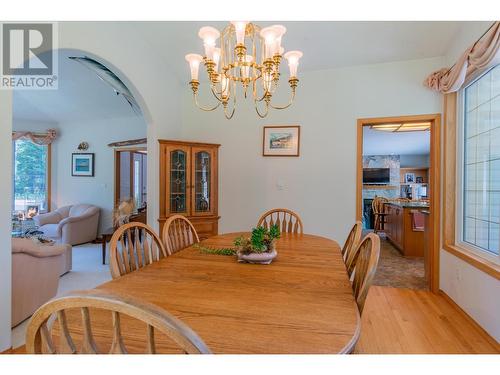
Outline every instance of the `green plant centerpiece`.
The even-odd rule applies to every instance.
[[[275,247],[275,242],[280,236],[279,225],[272,225],[269,229],[261,226],[253,229],[250,237],[239,236],[233,241],[236,248],[236,254],[240,262],[263,264],[269,264],[277,255]]]

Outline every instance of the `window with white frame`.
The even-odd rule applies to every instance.
[[[498,65],[463,89],[463,110],[462,115],[464,127],[462,141],[463,159],[462,181],[463,185],[461,219],[462,225],[461,242],[474,250],[481,252],[485,255],[493,257],[498,261],[500,240],[500,65]]]

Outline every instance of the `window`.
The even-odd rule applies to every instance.
[[[463,120],[462,155],[463,167],[462,172],[463,176],[462,181],[463,191],[461,195],[461,229],[460,242],[471,249],[484,255],[493,257],[498,262],[500,239],[500,66],[496,66],[464,89],[463,96],[462,116]]]
[[[50,146],[44,145],[38,145],[28,140],[19,139],[13,142],[13,164],[12,168],[13,178],[13,186],[14,198],[12,207],[14,211],[22,211],[27,212],[31,207],[31,210],[36,209],[40,212],[48,211],[48,188],[49,184],[48,177],[48,151]]]

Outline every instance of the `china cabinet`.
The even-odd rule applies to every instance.
[[[166,220],[170,215],[179,214],[186,216],[193,224],[201,240],[218,234],[218,156],[218,149],[220,145],[206,143],[164,140],[159,140],[160,146],[160,213],[159,222],[161,231]]]

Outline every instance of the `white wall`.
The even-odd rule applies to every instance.
[[[430,155],[428,154],[425,154],[421,155],[400,155],[400,164],[401,168],[428,168],[430,165]]]
[[[304,220],[305,231],[335,238],[343,242],[355,218],[356,154],[356,119],[366,117],[411,115],[442,112],[441,99],[439,95],[425,88],[422,83],[427,74],[443,65],[443,58],[425,59],[311,72],[301,74],[296,102],[288,110],[272,112],[267,119],[262,120],[256,115],[250,100],[240,100],[234,118],[228,122],[219,110],[211,113],[203,112],[195,108],[188,90],[184,90],[183,111],[183,138],[220,143],[220,198],[221,232],[247,230],[255,225],[260,214],[266,210],[275,207],[286,207],[297,211]],[[262,125],[301,124],[301,144],[300,157],[276,158],[262,157]]]
[[[100,227],[101,232],[112,226],[112,212],[114,204],[114,149],[106,145],[113,142],[132,139],[145,138],[147,131],[145,123],[141,117],[129,117],[127,118],[117,118],[103,121],[81,122],[75,122],[60,124],[60,134],[53,146],[53,171],[55,171],[55,182],[53,192],[53,198],[54,208],[77,203],[86,203],[93,204],[101,208]],[[89,142],[89,148],[86,152],[95,153],[95,177],[71,177],[71,153],[78,152],[77,147],[81,141]]]
[[[11,137],[12,125],[11,127],[12,111],[12,96],[10,91],[0,90],[0,159],[1,163],[0,172],[0,195],[2,198],[0,201],[0,352],[10,348],[11,336],[11,244],[10,236],[11,220],[10,214],[11,210],[11,199],[12,195],[11,188],[12,181],[11,168],[12,146]]]
[[[491,277],[477,268],[442,249],[440,259],[440,288],[448,295],[466,312],[492,336],[500,342],[500,298],[500,281]],[[484,22],[479,25],[475,23],[466,23],[454,39],[446,56],[446,65],[451,66],[461,54],[485,32],[492,22]]]
[[[449,296],[481,326],[493,337],[500,342],[500,281],[474,267],[457,257],[442,249],[441,253],[440,288]]]

